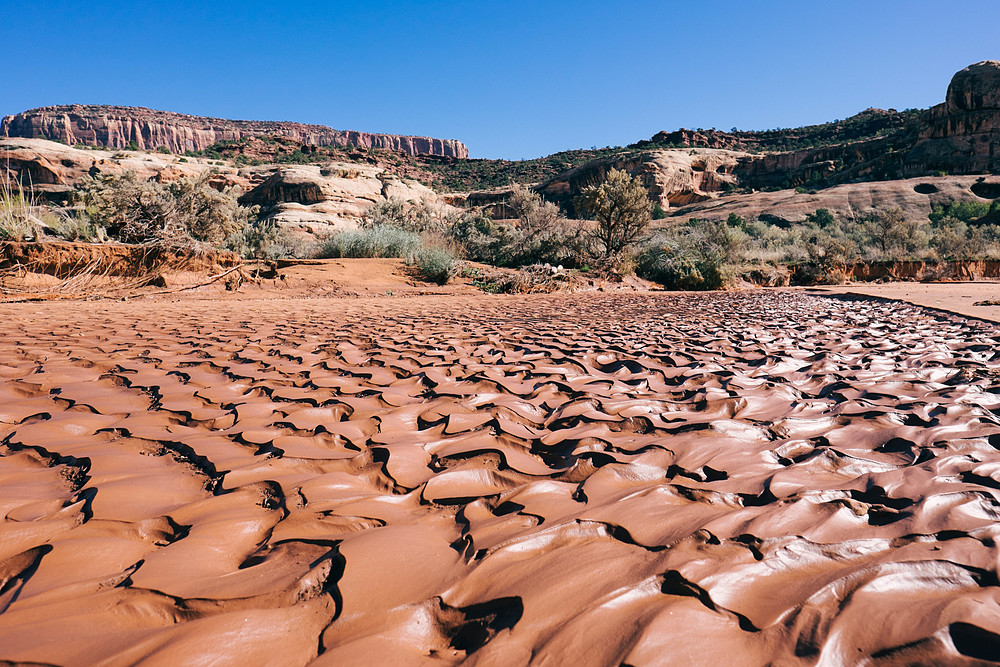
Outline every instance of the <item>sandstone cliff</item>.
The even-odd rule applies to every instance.
[[[441,207],[449,207],[432,190],[414,181],[402,178],[381,168],[368,165],[332,163],[323,166],[315,165],[286,166],[272,170],[264,181],[241,197],[241,203],[259,205],[267,217],[287,226],[314,233],[322,233],[330,230],[356,227],[368,208],[376,203],[396,199],[407,201],[425,201]]]
[[[4,117],[0,126],[0,136],[10,137],[54,139],[71,145],[79,143],[121,149],[133,142],[141,149],[151,150],[164,146],[174,153],[203,150],[220,141],[235,141],[245,137],[267,135],[285,136],[300,142],[319,146],[351,144],[363,148],[372,147],[399,150],[411,155],[434,155],[468,158],[468,150],[462,142],[454,140],[336,130],[327,126],[285,122],[232,120],[193,116],[138,107],[87,105],[64,105],[39,108]]]
[[[918,142],[905,159],[909,171],[935,169],[957,173],[1000,172],[1000,61],[984,61],[965,68],[956,74],[949,86],[945,102],[929,109],[920,130]]]

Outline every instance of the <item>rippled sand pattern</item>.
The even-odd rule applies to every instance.
[[[408,300],[38,305],[7,307],[0,322],[0,659],[61,664],[190,664],[196,656],[206,664],[570,664],[908,664],[918,661],[969,664],[1000,655],[996,538],[1000,528],[1000,333],[991,325],[888,302],[834,300],[784,292],[733,295],[433,298]]]

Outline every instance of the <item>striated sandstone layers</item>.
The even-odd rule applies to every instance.
[[[796,292],[679,295],[202,302],[27,304],[8,306],[0,325],[0,519],[0,662],[21,664],[542,665],[771,664],[792,665],[981,665],[1000,654],[1000,589],[997,578],[1000,502],[1000,362],[995,325],[881,300],[833,300]]]
[[[371,205],[392,199],[406,201],[425,201],[433,205],[446,206],[434,191],[418,182],[402,178],[381,168],[369,165],[332,163],[324,166],[314,165],[283,166],[272,171],[265,180],[241,197],[241,203],[260,205],[268,217],[284,225],[314,232],[355,227]]]
[[[5,117],[0,125],[0,136],[55,139],[71,145],[78,143],[124,149],[133,140],[140,149],[151,150],[164,146],[174,153],[204,150],[216,142],[265,135],[285,136],[304,143],[318,146],[351,144],[363,148],[372,147],[399,150],[411,155],[422,154],[468,158],[468,148],[458,140],[370,133],[338,130],[325,126],[289,122],[233,120],[194,116],[139,107],[92,105],[60,105],[40,108]]]
[[[961,173],[1000,171],[1000,61],[984,61],[965,68],[955,75],[948,89],[945,102],[930,109],[921,128],[918,143],[907,157],[907,165],[910,170],[932,168]]]

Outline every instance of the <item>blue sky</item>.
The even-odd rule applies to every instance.
[[[971,63],[1000,57],[1000,2],[993,0],[939,2],[883,0],[826,2],[750,0],[681,2],[293,2],[84,2],[0,0],[0,41],[4,46],[7,75],[0,91],[0,115],[45,105],[77,102],[134,105],[208,116],[317,123],[343,129],[456,138],[467,143],[473,157],[531,158],[566,149],[628,144],[664,129],[705,127],[755,129],[796,126],[846,117],[868,107],[927,107],[942,101],[952,73]]]

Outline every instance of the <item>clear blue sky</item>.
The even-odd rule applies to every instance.
[[[868,107],[927,107],[942,101],[952,73],[971,63],[1000,57],[1000,1],[877,0],[826,2],[761,0],[618,2],[363,2],[169,2],[89,2],[0,0],[0,33],[6,73],[0,92],[0,115],[51,104],[82,103],[134,105],[208,116],[317,123],[343,129],[456,138],[467,143],[473,157],[531,158],[566,149],[627,144],[678,127],[761,129],[802,125],[846,117]]]

